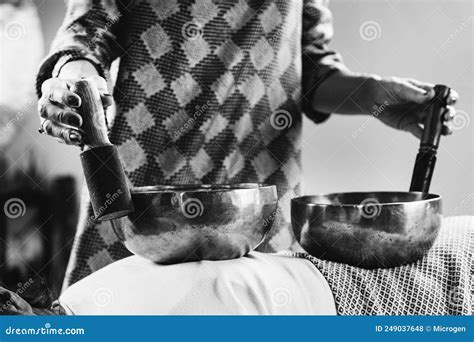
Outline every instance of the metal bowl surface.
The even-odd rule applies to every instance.
[[[252,183],[217,185],[192,185],[152,186],[135,188],[131,191],[135,212],[111,222],[118,237],[131,252],[158,263],[173,263],[202,260],[219,260],[236,258],[245,255],[257,247],[271,228],[276,214],[277,204],[277,194],[275,186]]]
[[[441,225],[442,215],[442,201],[439,195],[416,192],[353,192],[299,197],[292,199],[291,206],[292,226],[299,243],[306,251],[317,258],[339,262],[370,269],[395,267],[413,262],[424,256],[432,246],[438,234]]]

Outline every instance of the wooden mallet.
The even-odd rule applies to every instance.
[[[98,221],[110,220],[125,216],[134,211],[133,204],[130,191],[117,149],[108,139],[105,115],[99,91],[92,81],[87,79],[80,79],[70,89],[79,96],[82,101],[78,111],[84,121],[81,127],[83,134],[83,141],[85,149],[80,156],[83,169],[95,217]]]

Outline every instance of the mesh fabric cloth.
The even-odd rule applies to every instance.
[[[414,263],[404,266],[387,269],[368,270],[330,261],[321,260],[304,253],[288,253],[292,255],[310,260],[321,272],[328,282],[332,290],[339,315],[473,315],[474,249],[474,217],[453,217],[444,219],[439,235],[434,245],[425,257]]]

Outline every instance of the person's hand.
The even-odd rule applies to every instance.
[[[0,286],[0,314],[27,315],[34,315],[33,308],[27,302],[16,293],[8,290]]]
[[[428,103],[434,96],[434,85],[410,79],[391,77],[393,78],[375,78],[369,81],[364,101],[368,111],[387,125],[394,128],[410,132],[418,138],[421,138],[423,131],[423,123],[428,114],[428,108],[423,105]],[[443,118],[445,122],[442,131],[442,135],[447,135],[452,133],[449,124],[453,120],[455,113],[455,109],[451,106],[447,106]]]
[[[51,136],[66,144],[77,145],[81,145],[83,138],[82,133],[80,128],[83,122],[81,117],[76,110],[81,104],[81,98],[70,90],[71,86],[80,78],[86,78],[92,80],[99,90],[104,108],[110,106],[113,101],[112,97],[108,92],[106,81],[101,77],[95,71],[82,72],[83,77],[76,75],[81,72],[62,72],[58,78],[52,78],[45,81],[42,85],[42,96],[38,103],[38,109],[41,120],[40,132]],[[90,74],[95,72],[95,76]],[[84,63],[90,63],[82,61]]]

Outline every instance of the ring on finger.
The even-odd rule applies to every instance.
[[[42,134],[46,134],[46,132],[44,128],[44,125],[46,121],[45,119],[41,124],[38,130],[39,133]]]
[[[63,120],[64,112],[62,111],[58,113],[57,116],[57,120],[59,123],[63,123]]]

